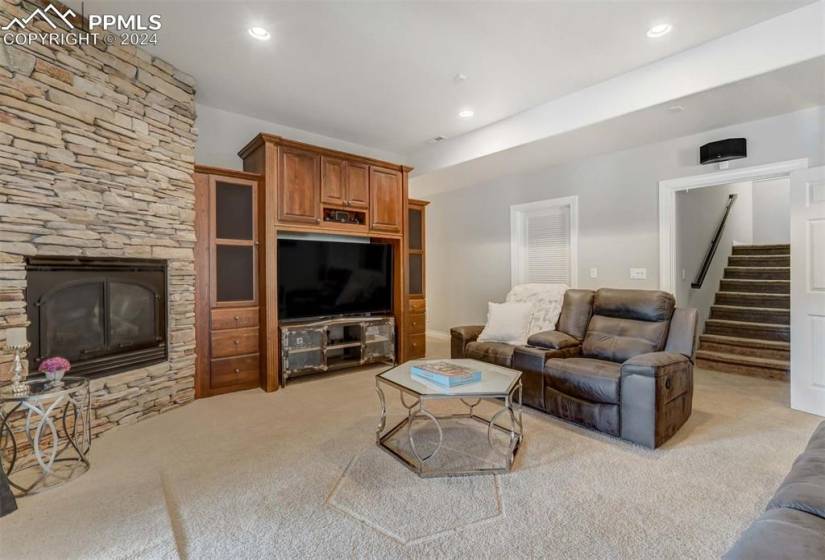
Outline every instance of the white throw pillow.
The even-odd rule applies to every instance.
[[[525,345],[529,336],[529,330],[533,313],[533,305],[529,303],[499,303],[488,302],[488,317],[486,325],[477,340],[491,342],[503,342],[515,345]]]
[[[512,302],[529,303],[533,305],[533,314],[529,334],[532,335],[542,331],[555,330],[557,322],[561,312],[564,296],[568,286],[561,284],[547,284],[533,283],[517,285],[513,287],[506,297],[505,302],[512,303]]]

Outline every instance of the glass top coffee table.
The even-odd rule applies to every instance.
[[[411,360],[377,375],[376,388],[380,403],[380,418],[376,433],[376,444],[422,477],[455,476],[510,472],[523,437],[521,372],[471,359]],[[449,362],[480,371],[481,379],[477,382],[450,388],[413,377],[410,370],[411,366],[429,362]],[[397,390],[403,408],[401,421],[387,430],[389,412],[385,389]]]

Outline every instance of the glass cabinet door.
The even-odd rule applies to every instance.
[[[231,239],[253,241],[254,195],[254,187],[244,184],[236,184],[216,179],[215,186],[215,237],[222,240]]]
[[[224,306],[257,305],[257,182],[248,180],[213,177],[211,186],[212,192],[211,201],[210,232],[213,249],[211,261],[212,277],[212,304],[217,307]]]
[[[409,249],[412,251],[419,251],[423,250],[423,228],[422,211],[418,209],[411,209],[409,211]]]
[[[419,209],[410,208],[408,216],[409,227],[408,248],[409,257],[408,268],[409,281],[408,284],[408,292],[410,296],[423,296],[424,292],[424,249],[423,212]]]

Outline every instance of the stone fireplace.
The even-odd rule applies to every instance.
[[[138,48],[114,46],[10,46],[0,43],[0,381],[9,380],[12,354],[5,345],[5,332],[9,327],[28,326],[31,365],[49,353],[71,353],[76,342],[86,350],[85,356],[74,355],[77,373],[92,376],[93,434],[154,416],[194,399],[195,336],[194,331],[194,149],[197,133],[195,126],[194,79],[167,63]],[[44,290],[43,282],[62,281],[56,274],[81,274],[81,270],[47,270],[70,263],[114,269],[117,262],[164,268],[163,305],[152,304],[158,284],[150,278],[157,270],[142,270],[140,281],[128,280],[129,270],[110,270],[96,281],[77,277],[82,285],[72,298],[58,298],[45,303],[51,314],[36,314],[26,298]],[[14,0],[0,0],[0,28],[16,17],[24,18],[42,3]],[[50,331],[54,316],[63,324],[74,320],[87,327],[74,338]],[[72,315],[65,304],[82,300],[87,311]],[[54,32],[44,22],[30,23],[42,32]],[[111,363],[94,362],[109,357]]]

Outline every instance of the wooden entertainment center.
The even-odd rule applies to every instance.
[[[392,250],[392,317],[395,327],[395,358],[398,363],[424,355],[424,202],[408,200],[408,175],[410,167],[301,143],[261,133],[240,150],[244,172],[199,165],[195,167],[196,209],[196,291],[197,397],[202,397],[259,386],[267,391],[276,391],[283,383],[280,368],[281,342],[277,295],[277,241],[279,233],[329,234],[368,238],[371,243],[388,244]]]

